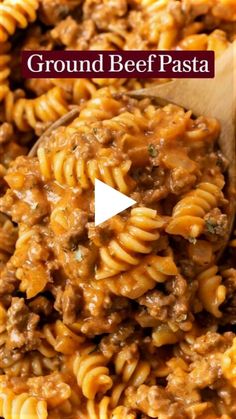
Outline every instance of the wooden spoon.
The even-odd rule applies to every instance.
[[[153,86],[149,88],[134,91],[130,93],[133,97],[150,97],[162,105],[168,103],[174,103],[188,110],[192,110],[195,116],[205,115],[205,116],[217,118],[221,125],[221,134],[219,140],[219,145],[222,152],[229,162],[228,171],[228,187],[227,194],[229,201],[229,227],[225,243],[227,243],[233,227],[235,215],[236,187],[236,145],[235,147],[236,138],[236,45],[235,41],[222,55],[216,62],[216,75],[214,79],[178,79],[165,84]]]

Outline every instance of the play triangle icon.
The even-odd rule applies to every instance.
[[[119,213],[130,207],[137,202],[123,194],[111,187],[97,179],[95,179],[95,227]]]

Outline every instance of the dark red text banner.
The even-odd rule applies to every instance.
[[[135,78],[213,78],[215,71],[215,60],[213,51],[22,51],[22,75],[26,78]]]

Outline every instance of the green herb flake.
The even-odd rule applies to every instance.
[[[156,147],[155,149],[155,145],[151,144],[149,144],[148,147],[148,152],[150,156],[154,158],[155,157],[156,157],[158,153],[157,152]]]
[[[205,225],[207,230],[210,234],[214,234],[216,233],[215,228],[217,227],[215,223],[216,222],[213,222],[209,220],[207,221],[205,221]]]
[[[99,130],[95,127],[94,129],[93,127],[93,131],[94,135],[97,135],[98,131]]]

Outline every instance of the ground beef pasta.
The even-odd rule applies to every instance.
[[[197,418],[235,416],[235,387],[230,365],[234,363],[234,333],[228,330],[234,321],[232,317],[235,270],[229,262],[227,266],[216,266],[216,260],[219,244],[226,234],[228,201],[224,191],[225,179],[217,143],[220,127],[216,121],[206,117],[192,118],[191,112],[174,105],[159,107],[148,99],[136,100],[106,87],[83,106],[79,117],[67,127],[60,127],[44,140],[35,157],[18,157],[8,170],[5,179],[9,187],[0,201],[0,209],[18,225],[19,232],[15,247],[11,248],[0,277],[1,302],[1,381],[3,388],[3,416],[6,403],[13,406],[22,400],[22,413],[30,399],[34,410],[46,406],[47,417],[84,418],[137,418],[141,413],[151,418]],[[96,177],[120,191],[128,193],[136,201],[136,205],[97,227],[94,223],[94,181]],[[231,317],[227,310],[231,305]],[[230,245],[234,252],[233,240]]]
[[[180,50],[214,50],[217,58],[236,38],[236,0],[0,0],[0,341],[0,417],[7,419],[198,419],[236,419],[236,339],[235,335],[236,309],[236,241],[234,233],[221,260],[217,256],[226,237],[228,228],[227,163],[217,144],[221,129],[218,121],[207,116],[193,117],[191,112],[171,104],[161,107],[148,99],[136,100],[127,95],[128,91],[163,82],[155,79],[53,79],[23,80],[19,71],[21,50]],[[136,200],[136,205],[96,227],[94,223],[94,192],[95,178]],[[80,115],[68,126],[59,128],[45,138],[34,157],[27,156],[30,147],[51,124],[76,106]]]

